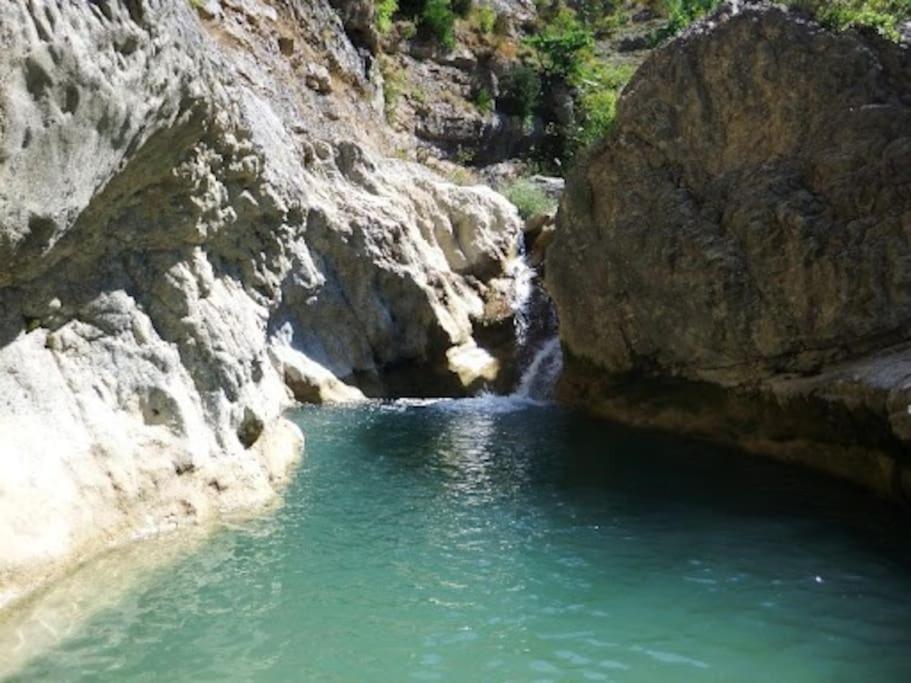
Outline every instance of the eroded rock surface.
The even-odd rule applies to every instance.
[[[547,259],[547,283],[559,310],[562,340],[571,358],[562,394],[625,420],[706,435],[816,466],[897,496],[911,491],[907,466],[911,437],[909,352],[904,348],[911,326],[911,50],[867,34],[830,32],[805,18],[774,7],[753,3],[735,14],[730,6],[650,56],[625,90],[614,130],[568,185],[558,218],[559,228]]]
[[[370,62],[350,43],[338,16],[326,2],[102,0],[89,3],[11,0],[0,5],[0,384],[0,605],[71,561],[110,544],[269,500],[300,451],[302,434],[280,414],[294,400],[350,400],[369,392],[384,393],[389,368],[430,367],[449,383],[426,391],[464,392],[462,368],[449,368],[452,350],[471,345],[476,324],[490,324],[491,301],[508,289],[507,263],[521,231],[514,208],[492,190],[452,185],[417,165],[381,158],[370,146],[377,106]]]

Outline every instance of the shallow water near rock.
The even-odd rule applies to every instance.
[[[491,397],[456,401],[404,401],[347,408],[305,408],[294,415],[308,436],[307,455],[280,509],[243,527],[223,531],[168,568],[150,572],[54,648],[35,659],[12,680],[501,681],[808,681],[911,680],[911,554],[897,513],[843,486],[797,470],[699,444],[615,427],[549,406]]]

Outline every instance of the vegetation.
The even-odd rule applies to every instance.
[[[591,57],[591,49],[594,44],[594,38],[589,28],[578,19],[573,11],[567,8],[560,8],[551,20],[547,22],[539,33],[527,40],[528,45],[534,50],[538,69],[549,80],[560,79],[569,81],[578,76],[583,63]]]
[[[577,153],[604,135],[612,125],[620,92],[632,73],[630,67],[612,67],[597,58],[594,51],[594,37],[589,22],[582,21],[576,12],[560,3],[548,8],[540,8],[542,23],[536,35],[525,41],[532,52],[524,65],[511,72],[522,78],[504,78],[504,95],[498,103],[503,111],[522,115],[529,119],[536,113],[545,124],[545,140],[536,151],[537,159],[551,169],[564,167],[571,163]],[[541,90],[548,93],[567,92],[572,99],[571,121],[555,121],[554,101],[542,101]]]
[[[489,34],[493,32],[496,25],[497,15],[492,8],[486,6],[476,7],[471,16],[472,24],[483,34]]]
[[[454,32],[455,22],[455,15],[449,0],[427,0],[421,12],[420,23],[421,28],[425,29],[430,35],[438,40],[442,46],[449,50],[455,48],[455,36]]]
[[[398,103],[406,88],[407,82],[404,74],[399,66],[389,57],[383,57],[380,61],[380,66],[384,81],[383,95],[384,97],[384,111],[386,119],[389,123],[395,122]]]
[[[895,40],[899,39],[899,29],[904,22],[911,21],[911,0],[784,0],[785,4],[803,9],[813,15],[819,22],[828,27],[837,30],[860,27],[871,27],[885,37]],[[668,20],[666,27],[656,33],[653,39],[656,43],[668,37],[675,35],[693,22],[714,9],[720,4],[720,0],[661,0]]]
[[[577,82],[579,118],[576,126],[569,136],[568,142],[568,150],[572,156],[593,144],[607,134],[612,126],[616,115],[616,106],[622,89],[632,75],[633,66],[614,67],[601,63],[595,62],[585,66]]]
[[[501,94],[498,103],[500,110],[507,114],[521,117],[526,120],[530,120],[539,105],[542,87],[541,79],[536,69],[529,65],[523,64],[517,64],[500,79]]]
[[[473,0],[451,0],[451,8],[453,13],[463,18],[468,17],[473,7]]]
[[[805,9],[813,13],[822,24],[837,30],[864,26],[873,28],[886,37],[896,41],[900,36],[899,31],[902,22],[911,21],[911,0],[790,0],[789,4]]]
[[[474,99],[474,104],[481,113],[490,113],[493,109],[493,97],[488,89],[481,87],[476,93]]]
[[[524,220],[532,216],[549,212],[556,208],[556,201],[545,194],[543,190],[527,178],[519,178],[503,190],[504,196],[517,207],[520,215]]]
[[[398,4],[397,0],[376,0],[376,22],[377,30],[382,34],[386,34],[391,29],[393,17],[398,9]]]

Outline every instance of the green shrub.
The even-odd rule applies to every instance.
[[[590,55],[594,40],[592,33],[586,25],[579,21],[571,10],[561,9],[542,28],[538,34],[528,39],[527,43],[535,52],[538,68],[545,77],[562,79],[568,81],[577,76],[583,63]]]
[[[392,60],[388,58],[380,59],[380,66],[384,81],[383,93],[384,99],[384,111],[387,121],[391,123],[395,123],[398,104],[400,99],[404,93],[406,88],[406,81],[405,76],[401,68]]]
[[[474,23],[480,32],[484,34],[489,34],[493,32],[497,19],[497,15],[493,9],[487,6],[483,6],[476,9],[473,16]]]
[[[719,4],[720,0],[663,0],[667,12],[668,24],[667,30],[669,30],[671,35],[675,34],[712,10]]]
[[[469,15],[473,7],[473,0],[451,0],[451,8],[454,13],[455,14],[463,18]]]
[[[895,40],[899,38],[899,29],[904,22],[911,20],[911,0],[790,0],[789,5],[800,7],[813,13],[822,24],[837,30],[863,26],[872,27],[885,37]]]
[[[398,4],[397,0],[376,0],[376,26],[378,31],[382,34],[388,33],[392,25],[392,19],[398,8]]]
[[[542,84],[539,75],[533,67],[523,64],[518,64],[504,74],[500,80],[501,94],[497,102],[499,110],[506,114],[520,116],[527,120],[531,118],[540,100]]]
[[[475,105],[480,112],[485,113],[491,112],[493,108],[493,99],[489,90],[482,87],[476,93],[474,99]]]
[[[526,178],[519,178],[504,189],[502,194],[515,205],[523,219],[527,219],[532,216],[544,213],[548,213],[556,208],[557,202],[544,193],[542,189]]]
[[[421,25],[447,49],[451,51],[455,46],[455,40],[454,31],[455,17],[449,0],[427,0],[421,13]]]
[[[578,91],[577,100],[579,121],[568,142],[568,154],[570,158],[580,151],[601,139],[608,133],[613,124],[616,114],[616,106],[623,88],[632,75],[634,68],[630,66],[615,67],[600,63],[593,63],[586,66],[578,80]]]

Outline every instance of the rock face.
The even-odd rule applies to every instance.
[[[511,285],[505,266],[521,230],[514,208],[490,189],[453,186],[414,164],[380,158],[369,145],[375,116],[370,70],[346,36],[339,18],[326,2],[102,0],[73,3],[15,0],[0,4],[0,267],[0,605],[100,547],[269,500],[300,451],[302,435],[281,413],[293,400],[348,399],[388,391],[390,369],[431,368],[442,379],[433,390],[457,393],[481,377],[452,362],[453,349],[471,348],[475,325],[486,324]],[[320,93],[307,86],[319,60]]]
[[[615,128],[569,183],[558,216],[559,229],[547,261],[548,285],[559,310],[562,340],[571,358],[562,393],[621,419],[701,434],[826,469],[892,495],[907,495],[911,488],[908,466],[911,441],[911,351],[905,345],[911,334],[911,49],[855,32],[836,34],[785,10],[754,3],[736,14],[728,7],[651,56],[633,78],[622,97]]]

